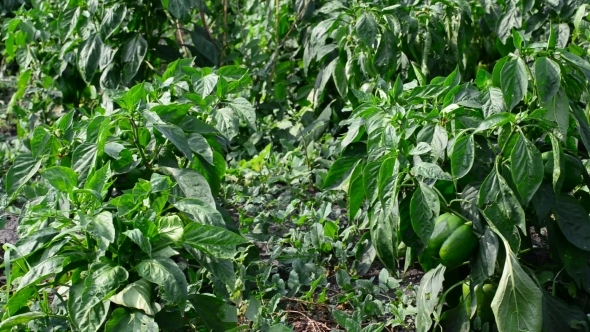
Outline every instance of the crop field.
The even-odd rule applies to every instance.
[[[154,331],[371,332],[517,332],[590,331],[590,1],[582,0],[1,0],[0,6],[0,331],[150,332]]]

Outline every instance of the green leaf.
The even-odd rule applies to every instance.
[[[134,86],[130,89],[118,100],[122,107],[130,111],[134,110],[135,106],[142,100],[144,100],[148,92],[147,91],[143,82]]]
[[[110,305],[110,301],[102,301],[97,297],[84,292],[84,283],[79,283],[70,287],[67,304],[70,320],[79,331],[88,332],[93,332],[98,331],[106,319]]]
[[[355,218],[356,215],[360,209],[364,201],[366,196],[363,183],[363,176],[361,175],[364,168],[361,164],[354,168],[354,172],[351,176],[351,181],[348,187],[348,194],[349,216],[351,220]]]
[[[183,223],[179,216],[175,215],[169,215],[160,218],[158,224],[158,232],[160,236],[170,240],[174,242],[179,242],[182,240],[184,223]]]
[[[563,300],[553,296],[547,292],[543,290],[543,331],[549,332],[550,331],[557,331],[564,330],[572,331],[573,329],[578,330],[588,330],[590,325],[587,316],[581,308],[567,303]]]
[[[519,7],[515,6],[513,2],[509,2],[507,7],[498,21],[496,26],[497,28],[497,34],[502,43],[505,44],[507,40],[512,34],[512,29],[514,28],[519,29],[522,24],[522,15],[520,12]]]
[[[210,246],[232,245],[237,245],[248,242],[241,236],[224,228],[196,223],[191,223],[184,228],[184,236],[183,238],[186,243],[195,246],[200,246],[205,245]]]
[[[523,205],[527,205],[530,201],[541,184],[544,174],[543,161],[540,153],[534,144],[527,139],[521,131],[510,156],[512,177],[522,200]]]
[[[156,257],[157,258],[148,259],[141,261],[136,267],[137,272],[139,275],[147,280],[160,286],[166,294],[169,300],[179,305],[182,312],[186,304],[188,287],[187,281],[183,273],[173,260],[168,258]]]
[[[239,97],[227,102],[228,106],[238,114],[252,130],[256,130],[256,114],[255,109],[249,101],[241,97]]]
[[[95,262],[90,266],[88,276],[84,281],[85,288],[84,293],[85,296],[95,296],[102,300],[107,298],[128,279],[129,275],[126,269],[113,263],[99,262]]]
[[[166,123],[161,120],[157,113],[150,111],[144,111],[143,114],[148,120],[153,123],[155,128],[171,142],[176,147],[190,160],[192,159],[192,152],[188,142],[188,140],[183,130],[177,126],[172,124]]]
[[[501,89],[509,111],[511,111],[524,97],[527,91],[528,81],[526,65],[521,58],[509,60],[503,67],[501,73]]]
[[[194,6],[193,0],[166,0],[167,5],[166,8],[172,15],[178,19],[183,20],[188,18]]]
[[[113,218],[111,213],[107,211],[103,211],[92,218],[89,224],[87,229],[90,234],[97,240],[100,251],[105,252],[110,244],[114,242],[116,233],[115,228],[113,222]]]
[[[332,73],[333,80],[337,90],[339,94],[342,98],[346,98],[348,91],[348,82],[346,74],[346,70],[345,65],[338,61],[337,61],[333,72]]]
[[[108,190],[105,186],[110,179],[112,175],[110,167],[110,162],[103,166],[103,167],[95,171],[90,174],[90,178],[86,182],[84,186],[85,189],[93,190],[99,193],[104,197]]]
[[[479,125],[474,132],[476,133],[500,127],[508,123],[515,123],[515,115],[511,113],[503,112],[504,113],[493,114],[485,118]]]
[[[378,184],[381,166],[384,163],[380,160],[376,161],[371,161],[367,162],[363,170],[363,181],[364,191],[369,204],[372,205],[378,197]],[[357,190],[356,188],[352,188],[352,190]]]
[[[153,317],[147,315],[140,311],[128,311],[123,308],[117,308],[112,314],[110,319],[106,322],[105,331],[110,332],[134,332],[138,331],[145,332],[158,332],[159,328]]]
[[[16,158],[6,174],[5,181],[5,189],[7,197],[12,200],[22,187],[25,184],[37,173],[41,165],[41,160],[37,161],[29,154],[19,154]]]
[[[84,80],[87,84],[91,84],[93,78],[99,66],[99,63],[103,55],[103,51],[104,45],[99,33],[92,34],[83,41],[80,47],[77,64],[81,75]]]
[[[438,301],[439,294],[443,287],[444,275],[446,268],[442,265],[438,265],[435,269],[431,270],[424,275],[421,280],[417,295],[417,305],[416,328],[417,332],[429,332],[432,325],[431,313],[433,312]]]
[[[566,194],[563,193],[557,196],[556,203],[553,208],[555,214],[555,218],[559,227],[568,241],[577,247],[590,252],[590,218],[584,207],[574,198]]]
[[[239,118],[235,116],[234,112],[231,108],[225,107],[224,108],[214,109],[212,113],[213,118],[215,126],[228,140],[232,140],[236,136],[238,135],[239,129]]]
[[[98,149],[96,144],[90,143],[85,142],[77,146],[74,151],[72,157],[72,170],[78,174],[78,181],[80,185],[84,183],[88,177],[89,174],[94,167],[96,162],[96,158]]]
[[[540,332],[542,328],[542,293],[538,287],[519,265],[518,259],[512,251],[508,242],[504,241],[505,250],[507,254],[501,279],[491,305],[499,332],[527,331],[534,332]]]
[[[544,104],[548,103],[558,91],[560,87],[561,77],[561,73],[559,65],[547,57],[539,57],[535,62],[534,67],[535,81],[537,86],[537,90],[541,103]]]
[[[71,169],[67,167],[59,166],[53,166],[41,172],[41,176],[46,180],[54,187],[60,191],[66,193],[71,193],[76,186],[77,182],[78,175]]]
[[[434,179],[452,181],[452,177],[447,173],[442,170],[439,165],[424,162],[420,162],[413,166],[412,171],[416,176],[422,176],[427,179]]]
[[[189,299],[197,314],[201,319],[207,328],[212,331],[228,331],[237,326],[238,319],[237,314],[237,308],[227,303],[223,300],[209,295],[197,294],[195,295],[191,295]]]
[[[186,198],[192,198],[204,201],[214,208],[215,208],[215,201],[212,195],[211,190],[207,181],[199,172],[189,169],[182,169],[167,167],[162,167],[173,176]]]
[[[457,179],[461,178],[467,174],[471,169],[473,165],[475,158],[475,145],[474,140],[472,135],[462,135],[455,140],[450,158],[451,162],[451,169],[453,177]]]
[[[485,232],[479,240],[479,244],[477,250],[477,254],[472,258],[471,273],[471,281],[475,284],[479,284],[483,282],[493,275],[499,250],[499,242],[495,233],[490,228],[486,228]]]
[[[129,238],[136,244],[140,247],[140,249],[151,257],[152,251],[152,247],[150,242],[148,238],[138,229],[132,229],[124,232],[122,233],[125,235]]]
[[[23,326],[27,326],[30,321],[42,318],[46,318],[48,314],[42,312],[33,311],[35,312],[28,312],[16,315],[5,319],[0,322],[0,331],[9,331],[13,329],[11,328],[17,327],[22,328]]]
[[[373,47],[378,30],[378,25],[373,16],[370,12],[364,12],[358,20],[355,28],[358,36],[368,47]]]
[[[208,203],[202,200],[196,199],[183,199],[174,203],[174,207],[175,207],[187,217],[191,220],[198,223],[221,227],[225,227],[225,223],[221,214],[217,209],[213,207]]]
[[[113,32],[118,28],[123,21],[127,13],[127,9],[125,5],[118,3],[114,3],[113,5],[105,10],[104,15],[102,21],[100,25],[101,34],[103,39],[108,39]]]
[[[127,307],[142,310],[147,314],[153,316],[157,311],[156,303],[152,303],[152,287],[149,281],[142,279],[128,285],[117,294],[112,296],[109,300],[114,303]]]
[[[130,82],[135,76],[142,63],[145,56],[147,52],[148,45],[146,41],[141,34],[137,34],[129,39],[124,44],[121,49],[121,58],[123,65],[123,79],[126,84]]]
[[[30,285],[48,277],[55,274],[60,272],[63,270],[63,266],[69,262],[69,258],[65,256],[55,256],[47,259],[30,269],[21,279],[16,290],[16,292]]]
[[[581,139],[587,151],[590,151],[590,127],[588,123],[588,120],[583,110],[576,105],[572,107],[572,112],[578,123],[577,128]]]
[[[558,138],[563,141],[565,141],[567,136],[567,132],[569,125],[569,99],[565,90],[564,87],[560,87],[558,91],[549,101],[549,102],[542,105],[543,108],[548,109],[545,117],[546,119],[556,123],[558,127],[557,130]]]
[[[198,154],[204,158],[208,163],[212,165],[214,164],[213,157],[213,152],[208,142],[201,134],[195,133],[191,133],[188,138],[188,144],[192,151]]]
[[[354,170],[360,162],[359,158],[351,157],[344,157],[335,161],[330,168],[324,180],[322,188],[324,190],[331,190],[336,189],[344,185],[349,179]]]
[[[435,221],[439,214],[440,210],[440,205],[438,197],[434,190],[425,184],[420,182],[419,186],[412,196],[410,204],[411,223],[414,230],[423,243],[427,244],[434,229]]]
[[[397,61],[398,51],[397,47],[398,41],[395,34],[388,30],[383,32],[383,33],[376,52],[375,57],[375,65],[380,72],[385,74],[395,72],[397,68]]]

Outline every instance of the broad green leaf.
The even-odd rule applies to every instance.
[[[202,294],[197,294],[195,295],[191,295],[189,299],[195,311],[209,330],[216,331],[228,331],[237,326],[238,318],[237,314],[238,312],[237,308],[221,299],[213,296]]]
[[[153,122],[155,128],[163,135],[187,157],[190,161],[192,158],[192,152],[188,142],[188,140],[183,130],[175,125],[163,122],[155,112],[149,111],[144,111],[143,113],[146,118],[151,122]]]
[[[255,109],[249,101],[241,97],[239,97],[234,99],[227,102],[227,105],[242,118],[245,123],[253,130],[256,130],[256,114]]]
[[[565,168],[565,160],[561,143],[555,135],[549,133],[550,140],[551,140],[553,156],[553,165],[552,184],[555,193],[561,192],[562,185],[565,178],[565,174],[562,174],[561,170]]]
[[[578,126],[577,126],[580,137],[586,149],[590,152],[590,127],[588,123],[588,120],[584,112],[581,108],[576,105],[572,106],[572,112],[578,123]]]
[[[201,200],[211,205],[211,207],[215,208],[215,201],[212,195],[211,190],[206,180],[199,172],[189,169],[181,169],[168,167],[164,167],[174,178],[186,197]]]
[[[473,165],[475,157],[475,145],[474,140],[472,135],[462,135],[455,140],[450,158],[451,162],[451,169],[453,177],[457,179],[461,178],[467,174],[471,169]]]
[[[115,3],[109,7],[105,10],[104,15],[100,27],[102,38],[108,39],[113,32],[118,28],[123,21],[127,13],[127,9],[125,5],[120,3]]]
[[[194,7],[194,3],[193,0],[166,0],[165,4],[167,4],[166,8],[172,15],[178,19],[183,20],[187,19],[191,12]]]
[[[396,245],[398,242],[396,229],[397,222],[398,224],[397,216],[381,214],[385,218],[381,218],[374,223],[370,230],[371,241],[377,255],[386,267],[392,271],[397,269],[396,258],[397,260],[397,249]]]
[[[542,328],[542,294],[539,288],[520,266],[518,259],[512,251],[508,242],[504,241],[505,249],[507,253],[501,279],[491,305],[499,332],[527,331],[534,332],[540,332]]]
[[[121,59],[123,63],[123,78],[125,83],[129,83],[135,76],[142,63],[145,56],[147,52],[148,45],[146,41],[141,34],[136,34],[136,35],[127,40],[121,49]]]
[[[170,258],[156,257],[158,258],[147,259],[142,261],[136,266],[136,270],[139,275],[147,280],[160,286],[166,294],[168,299],[176,304],[183,310],[186,304],[187,298],[188,286],[186,278],[180,268]]]
[[[534,144],[527,139],[521,132],[510,156],[512,177],[524,205],[528,204],[541,184],[544,174],[543,161],[540,153]]]
[[[97,240],[100,251],[105,252],[110,244],[114,242],[116,233],[115,228],[113,222],[113,218],[111,213],[107,211],[103,211],[92,218],[90,222],[87,227],[89,233]]]
[[[28,312],[19,314],[5,319],[0,322],[0,331],[11,331],[15,327],[22,328],[23,326],[27,326],[30,321],[47,317],[47,314],[43,312],[34,311],[32,312]]]
[[[55,256],[45,260],[32,268],[21,278],[16,291],[18,291],[30,285],[57,273],[61,272],[63,270],[63,266],[69,262],[69,258],[65,256]]]
[[[6,303],[3,309],[4,313],[3,319],[7,319],[8,316],[12,316],[22,308],[28,305],[31,298],[33,298],[37,292],[36,284],[22,289],[18,291],[13,291],[10,297]],[[5,268],[8,272],[10,269],[10,265],[5,263]],[[7,262],[6,258],[3,262]],[[0,331],[2,331],[1,327]]]
[[[555,214],[555,218],[559,227],[568,241],[577,247],[590,252],[590,218],[584,207],[574,198],[566,194],[563,193],[557,196],[556,203],[553,208]]]
[[[236,272],[234,266],[233,259],[222,259],[211,256],[205,253],[185,245],[184,248],[188,250],[191,255],[204,267],[210,272],[218,279],[227,285],[230,289],[234,289],[236,285]]]
[[[470,277],[473,284],[479,284],[483,282],[493,275],[499,250],[499,242],[497,236],[490,228],[486,228],[485,232],[479,240],[479,244],[477,250],[477,254],[472,258],[471,273]]]
[[[28,255],[41,248],[52,241],[60,232],[54,228],[50,227],[45,227],[40,229],[29,234],[25,237],[21,238],[16,242],[15,246],[18,250],[18,252],[24,256]]]
[[[504,113],[493,114],[485,118],[479,125],[474,132],[477,133],[491,129],[494,129],[502,126],[508,123],[515,123],[515,117],[513,113],[502,112]]]
[[[544,104],[548,103],[558,91],[560,87],[561,77],[561,71],[559,65],[547,57],[539,57],[535,62],[534,66],[535,82],[537,86],[537,92],[540,98],[541,103]]]
[[[41,165],[41,160],[36,160],[29,154],[20,154],[14,161],[7,173],[5,179],[5,189],[7,197],[12,200],[25,183],[26,184],[37,172]]]
[[[339,61],[337,61],[333,72],[332,73],[333,80],[337,90],[341,97],[345,98],[348,92],[348,78],[347,80],[345,65],[343,64]]]
[[[388,30],[387,30],[382,33],[381,41],[380,39],[378,47],[375,55],[375,65],[380,72],[386,74],[386,73],[395,72],[397,68],[397,61],[398,51],[397,47],[398,41],[395,34]]]
[[[50,132],[47,128],[41,126],[35,128],[30,142],[32,155],[35,158],[37,158],[45,153],[46,148],[50,147],[54,140]]]
[[[231,108],[226,107],[222,108],[216,109],[212,112],[215,128],[221,132],[226,138],[230,140],[237,136],[239,131],[239,119]]]
[[[509,111],[511,111],[524,97],[527,91],[528,81],[526,65],[521,58],[509,60],[503,67],[501,73],[501,89]]]
[[[84,283],[79,283],[70,287],[67,304],[70,320],[79,331],[88,332],[93,332],[98,331],[106,319],[110,305],[110,301],[101,301],[98,297],[87,294],[84,291]]]
[[[378,25],[373,16],[370,12],[364,12],[358,20],[356,24],[356,31],[359,38],[369,47],[373,47],[378,30]]]
[[[82,42],[78,55],[78,59],[77,63],[80,73],[82,77],[86,83],[91,84],[93,78],[99,66],[99,63],[103,55],[103,51],[104,45],[99,33],[92,34]]]
[[[247,242],[242,236],[223,228],[219,227],[196,223],[191,223],[184,228],[184,234],[183,238],[185,243],[196,246],[205,245],[211,246],[226,245],[238,245]]]
[[[150,242],[148,238],[138,229],[131,229],[124,232],[122,233],[125,235],[129,238],[136,244],[138,245],[143,252],[147,254],[151,257],[152,251],[152,247]]]
[[[183,199],[178,201],[174,203],[174,206],[188,218],[195,222],[212,226],[225,227],[225,223],[221,214],[216,208],[212,207],[209,203],[202,200],[192,198],[194,199]]]
[[[440,208],[439,198],[432,188],[421,182],[419,186],[412,196],[410,206],[411,222],[413,229],[423,243],[427,244],[434,229],[435,221],[439,214]]]
[[[110,162],[103,166],[103,167],[95,171],[90,174],[90,178],[85,182],[84,188],[86,189],[93,190],[99,193],[104,197],[108,191],[108,188],[105,187],[109,181],[112,175],[110,167]]]
[[[112,296],[109,300],[122,306],[142,310],[147,314],[153,316],[157,311],[157,306],[152,301],[152,287],[149,281],[141,279],[128,285],[117,294]]]
[[[349,216],[351,220],[355,218],[356,215],[360,209],[366,197],[364,189],[362,173],[364,169],[364,165],[359,164],[354,170],[350,178],[351,180],[347,190],[348,194]]]
[[[452,181],[452,177],[448,173],[444,172],[440,166],[430,163],[423,162],[415,164],[412,168],[412,172],[417,176],[421,176],[427,179],[434,179],[441,180]]]
[[[519,29],[522,24],[522,15],[518,6],[515,5],[515,2],[510,1],[508,4],[506,9],[501,16],[498,21],[496,26],[497,28],[497,34],[502,43],[505,44],[507,40],[512,34],[512,29],[514,28]]]
[[[557,130],[558,138],[563,141],[566,141],[567,132],[569,125],[569,99],[565,90],[562,86],[558,91],[549,101],[549,102],[542,105],[547,111],[546,115],[546,119],[556,123],[558,127]]]
[[[72,170],[78,174],[78,182],[80,185],[84,184],[90,173],[94,168],[96,162],[96,158],[98,149],[96,144],[92,143],[86,143],[86,142],[77,146],[74,151],[72,157],[72,161],[73,165]]]
[[[128,311],[123,308],[117,308],[112,314],[110,319],[106,322],[105,331],[108,332],[134,332],[138,331],[145,332],[157,332],[160,330],[157,323],[155,322],[153,317],[147,315],[140,311]]]
[[[161,237],[164,237],[174,242],[181,242],[183,234],[183,229],[184,225],[182,221],[179,216],[173,215],[166,215],[168,216],[161,217],[158,222],[158,232]]]
[[[572,329],[581,330],[588,330],[590,326],[589,325],[588,318],[581,308],[567,303],[561,299],[553,296],[546,291],[543,291],[543,332],[566,330],[572,331]]]
[[[198,154],[204,158],[208,163],[212,165],[214,164],[213,157],[213,152],[208,142],[201,134],[195,133],[191,133],[188,138],[188,144],[192,151]]]
[[[95,296],[102,300],[106,299],[111,296],[111,293],[121,286],[129,277],[127,270],[121,266],[113,263],[97,262],[91,265],[89,269],[88,276],[84,282],[85,287],[84,292],[84,296]]]
[[[438,265],[435,269],[431,270],[424,275],[421,280],[417,295],[417,305],[416,328],[417,332],[429,332],[432,325],[431,313],[432,314],[438,301],[439,294],[443,287],[444,275],[446,268],[442,265]]]
[[[41,176],[46,180],[54,187],[58,190],[65,193],[71,193],[76,186],[77,182],[78,175],[71,169],[67,167],[59,166],[53,166],[41,172]]]
[[[379,179],[380,171],[383,161],[379,160],[377,161],[371,161],[367,162],[363,170],[363,184],[365,193],[369,204],[372,205],[378,197],[378,183]],[[352,190],[357,190],[356,188],[352,188]]]
[[[142,100],[144,100],[148,92],[145,87],[145,83],[141,83],[136,85],[131,88],[118,100],[122,107],[130,111],[134,109],[137,104]]]
[[[338,159],[333,163],[328,172],[324,180],[322,188],[324,190],[331,190],[339,188],[345,184],[349,179],[354,170],[361,161],[357,158],[353,157],[344,157]]]

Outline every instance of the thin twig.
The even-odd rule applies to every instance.
[[[188,55],[188,50],[186,47],[183,39],[181,30],[182,30],[180,23],[177,19],[175,23],[176,25],[176,34],[177,40],[179,44],[180,45],[185,57],[189,56]]]
[[[212,36],[209,29],[208,24],[207,24],[205,15],[203,11],[199,11],[201,19],[203,24],[203,28],[204,28],[210,40],[219,52],[219,49]]]
[[[312,325],[311,326],[314,331],[318,331],[316,326],[320,326],[323,329],[327,331],[331,331],[331,328],[326,325],[325,323],[319,322],[311,318],[305,314],[301,312],[293,310],[284,310],[284,312],[297,314],[302,316],[308,320],[308,325]]]

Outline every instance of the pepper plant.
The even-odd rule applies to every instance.
[[[543,331],[588,328],[587,306],[590,247],[588,152],[590,148],[589,105],[590,66],[586,49],[568,41],[567,35],[560,34],[564,26],[548,25],[548,34],[538,38],[514,28],[510,35],[514,50],[496,62],[491,72],[479,67],[474,80],[464,81],[459,65],[449,76],[430,79],[417,65],[412,68],[417,79],[404,83],[401,73],[392,84],[374,88],[374,93],[352,90],[360,104],[352,111],[347,134],[341,141],[342,155],[332,166],[324,184],[325,189],[343,189],[348,191],[350,217],[368,218],[372,243],[380,260],[393,271],[403,259],[406,269],[417,260],[425,272],[418,295],[417,331],[427,331],[431,329],[453,330]],[[579,27],[588,10],[582,5],[573,17],[575,25]],[[403,256],[401,249],[405,246],[409,247]]]
[[[248,83],[247,70],[237,67],[224,67],[214,71],[208,68],[194,69],[191,59],[175,61],[162,76],[115,95],[87,116],[73,110],[65,113],[52,125],[37,126],[25,142],[29,151],[18,156],[5,177],[6,202],[19,214],[19,240],[15,245],[5,244],[4,265],[7,282],[0,331],[15,326],[38,330],[49,327],[85,331],[146,331],[175,330],[187,326],[226,330],[237,327],[237,309],[231,304],[240,302],[243,283],[235,276],[236,254],[245,249],[246,240],[239,235],[217,198],[226,167],[225,158],[230,138],[236,135],[241,117],[254,126],[255,117],[247,100],[236,96]]]

